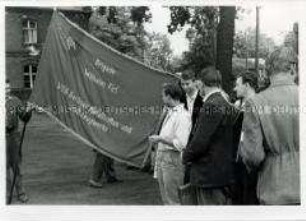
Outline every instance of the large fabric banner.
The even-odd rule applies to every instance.
[[[149,146],[148,137],[152,132],[161,112],[162,102],[161,97],[162,85],[167,82],[173,82],[177,80],[175,76],[152,69],[116,51],[93,37],[71,22],[60,13],[54,12],[49,28],[38,70],[38,74],[30,101],[43,109],[52,117],[81,140],[98,151],[115,159],[138,167],[142,166]]]

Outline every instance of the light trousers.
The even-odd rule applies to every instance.
[[[163,151],[157,150],[156,159],[156,174],[158,181],[161,196],[162,200],[165,205],[180,205],[178,190],[179,186],[183,185],[184,171],[182,162],[180,154],[178,151],[164,150]]]

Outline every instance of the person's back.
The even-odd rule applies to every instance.
[[[258,196],[261,202],[265,204],[276,204],[299,203],[299,132],[298,99],[298,88],[293,82],[289,84],[290,80],[285,78],[274,82],[272,84],[268,89],[251,98],[249,102],[253,102],[254,106],[256,107],[263,133],[264,139],[265,159],[260,170],[258,188]]]

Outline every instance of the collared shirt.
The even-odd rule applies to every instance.
[[[205,95],[203,99],[203,103],[212,95],[215,93],[219,93],[223,96],[226,101],[228,101],[228,95],[222,90],[218,88],[214,89]]]
[[[190,96],[187,94],[186,93],[187,107],[189,112],[192,116],[194,105],[195,100],[198,94],[198,91],[194,91],[196,92],[191,96]]]
[[[158,145],[158,149],[161,150],[173,150],[181,152],[186,146],[187,144],[191,129],[192,124],[191,121],[191,116],[189,112],[185,109],[183,104],[180,104],[173,108],[169,109],[166,117],[165,118],[160,131],[160,136],[165,138],[168,140],[173,142],[174,147],[165,144],[160,142]]]

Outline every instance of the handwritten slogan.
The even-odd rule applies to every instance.
[[[43,52],[38,69],[38,74],[30,101],[44,110],[52,117],[87,144],[102,153],[122,162],[139,167],[143,165],[149,145],[147,137],[151,134],[158,119],[162,107],[161,92],[164,83],[177,81],[176,77],[150,68],[116,51],[93,37],[71,22],[60,13],[54,12],[47,35]]]

